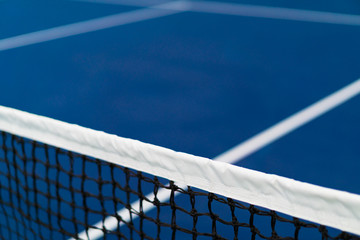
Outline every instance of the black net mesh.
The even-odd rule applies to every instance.
[[[85,230],[94,229],[97,222],[104,221],[109,217],[115,218],[118,223],[114,229],[98,228],[104,234],[103,239],[360,239],[353,235],[271,211],[206,192],[188,187],[180,188],[173,183],[153,176],[116,165],[19,137],[1,131],[0,176],[0,239],[79,239],[79,233]],[[160,191],[168,191],[169,201],[160,202],[157,197]],[[150,203],[155,207],[146,212],[143,207],[146,203]],[[137,201],[141,204],[134,209],[132,203]],[[152,193],[155,197],[149,198],[147,193]],[[124,214],[117,212],[122,209]],[[125,220],[125,215],[131,217]]]

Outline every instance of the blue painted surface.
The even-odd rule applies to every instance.
[[[360,77],[360,27],[196,13],[182,13],[175,15],[6,51],[0,52],[1,84],[0,104],[92,128],[194,154],[212,158],[296,112],[350,83]],[[360,146],[360,113],[359,109],[360,97],[357,97],[241,161],[237,165],[341,190],[360,194]],[[0,5],[0,39],[47,28],[135,9],[127,7],[64,1],[2,1]],[[288,1],[275,1],[274,6],[358,14],[360,9],[357,1],[327,2],[303,1],[289,5]],[[252,4],[269,4],[262,1],[257,1]]]

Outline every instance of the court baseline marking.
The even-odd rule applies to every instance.
[[[360,93],[360,79],[359,79],[313,104],[300,111],[258,134],[248,140],[221,154],[212,160],[226,162],[231,164],[235,163],[256,151],[271,143],[309,122],[331,110],[354,97]],[[90,239],[94,240],[103,237],[104,232],[100,229],[115,230],[119,225],[117,218],[113,217],[107,217],[107,218],[95,224],[93,228],[80,232],[78,236],[81,239]],[[133,215],[127,208],[123,208],[116,213],[122,220],[119,227],[121,227],[124,223],[136,218],[137,218],[137,215]],[[168,201],[170,197],[168,189],[161,189],[156,196],[160,202]],[[143,212],[147,212],[153,209],[155,206],[146,201],[142,201]],[[131,209],[140,209],[140,199],[131,204]],[[154,201],[155,197],[154,193],[150,193],[145,197],[151,201]],[[185,188],[188,186],[180,184],[179,188]],[[175,192],[177,195],[179,192]]]
[[[120,5],[125,6],[144,7],[152,7],[156,5],[167,3],[171,0],[168,0],[124,0],[67,0],[70,1],[76,2],[95,3],[103,4]],[[185,0],[181,0],[182,2],[186,2]]]
[[[152,8],[144,8],[136,10],[98,18],[52,28],[29,33],[24,34],[0,40],[0,52],[3,51],[35,44],[82,34],[96,31],[143,21],[167,16],[183,12],[183,11],[187,10],[187,5],[181,1],[176,1],[159,5]]]
[[[360,26],[360,16],[345,14],[315,11],[261,6],[214,2],[202,1],[193,2],[187,1],[179,1],[169,2],[153,6],[148,4],[163,2],[162,0],[150,0],[146,2],[143,0],[135,0],[131,1],[127,0],[78,0],[76,1],[106,3],[125,5],[141,6],[146,8],[99,18],[52,28],[24,34],[0,40],[0,52],[3,51],[26,46],[49,41],[110,28],[137,22],[163,17],[187,11],[222,14],[240,16],[267,18],[273,19],[302,21],[311,22],[348,25],[355,26]]]
[[[271,19],[288,20],[309,22],[316,23],[323,23],[356,26],[360,26],[360,16],[352,14],[348,14],[328,12],[320,11],[296,9],[277,7],[231,3],[218,2],[214,1],[189,1],[183,0],[188,6],[188,11],[204,13],[208,13],[229,15],[249,17],[254,17]],[[157,3],[161,0],[151,0],[147,1],[143,0],[71,0],[74,1],[122,5],[148,7]]]

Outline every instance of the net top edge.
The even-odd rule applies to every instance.
[[[0,105],[0,129],[10,133],[89,156],[172,180],[179,183],[184,184],[245,202],[277,211],[300,218],[339,229],[356,234],[360,234],[360,195],[318,186],[271,174],[264,173],[221,162],[213,161],[209,159],[175,151],[169,149],[87,128],[53,119],[6,107]]]

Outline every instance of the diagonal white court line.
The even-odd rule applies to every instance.
[[[349,14],[336,13],[316,11],[295,9],[288,8],[272,7],[249,5],[227,3],[215,2],[211,2],[202,1],[198,2],[191,2],[191,11],[212,13],[232,15],[240,16],[253,17],[267,18],[274,19],[289,20],[311,22],[321,23],[340,24],[347,25],[360,26],[360,16]]]
[[[152,3],[164,2],[161,0],[150,0],[147,2],[144,0],[133,1],[127,0],[80,0],[77,1],[83,1],[103,3],[108,3],[125,5],[142,6],[147,8],[90,20],[66,25],[30,33],[20,35],[0,40],[0,51],[3,51],[26,46],[49,41],[68,37],[109,28],[152,19],[171,15],[176,13],[188,11],[223,14],[241,16],[255,17],[314,22],[360,26],[360,16],[355,15],[303,10],[258,6],[227,3],[201,1],[197,2],[183,1],[172,2],[153,6]]]
[[[233,163],[234,160],[238,161],[275,141],[300,127],[324,114],[354,97],[360,93],[360,79],[341,89],[296,113],[281,121],[275,125],[263,131],[244,142],[236,146],[217,157],[218,161]]]
[[[334,13],[330,12],[317,11],[296,9],[253,5],[207,1],[185,1],[189,6],[189,11],[196,12],[219,14],[232,15],[238,16],[253,17],[273,19],[286,20],[301,21],[318,23],[339,24],[343,25],[360,26],[360,16],[351,14]],[[145,7],[151,5],[144,0],[74,0],[77,1],[120,5],[143,6]],[[151,2],[157,2],[160,0],[148,0]]]
[[[354,97],[360,93],[360,79],[322,99],[306,108],[285,119],[277,124],[258,134],[246,141],[231,149],[215,158],[214,161],[220,161],[230,163],[234,163],[242,159],[260,149],[268,145],[289,133],[320,116]],[[106,219],[95,224],[94,227],[79,233],[78,237],[81,239],[89,239],[94,240],[103,237],[103,231],[99,230],[104,228],[110,230],[115,230],[118,226],[118,222],[116,218],[112,217],[107,217]],[[121,217],[124,222],[128,222],[132,219],[136,219],[137,215],[133,215],[128,209],[122,209],[117,212],[117,216]],[[170,198],[170,191],[166,189],[161,189],[158,193],[157,198],[161,201],[168,201]],[[143,201],[143,211],[147,212],[153,209],[154,205],[146,201]],[[140,199],[131,204],[131,209],[140,209]],[[155,194],[151,193],[145,197],[151,201],[154,201]],[[186,188],[186,185],[179,185],[180,188]],[[122,221],[120,225],[121,227],[124,223]]]
[[[192,11],[198,12],[211,13],[231,15],[253,17],[287,20],[302,21],[320,23],[337,24],[357,26],[360,26],[360,16],[356,15],[327,12],[295,9],[275,7],[248,5],[228,3],[214,2],[202,1],[197,2],[192,2],[190,7]]]
[[[39,31],[20,35],[0,40],[0,51],[3,51],[35,44],[82,34],[119,26],[138,22],[162,17],[171,15],[185,11],[187,8],[187,4],[180,1],[176,1],[159,5],[149,8],[136,10],[104,17],[94,19],[76,23],[61,26]]]

